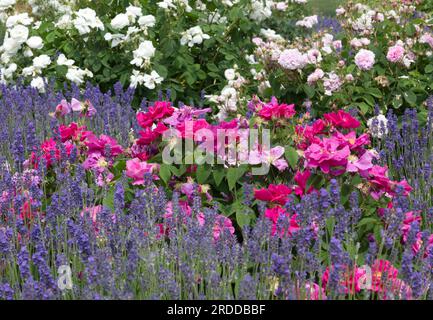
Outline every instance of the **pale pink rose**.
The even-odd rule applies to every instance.
[[[398,45],[397,45],[390,47],[388,50],[387,56],[387,60],[393,63],[396,63],[402,60],[404,56],[405,52],[405,50],[402,46]]]
[[[346,170],[349,172],[353,172],[364,171],[369,169],[373,167],[372,160],[377,157],[372,153],[373,152],[367,151],[359,158],[355,156],[349,156],[347,165]]]
[[[324,74],[323,70],[318,68],[311,74],[307,77],[307,81],[310,86],[316,83],[319,79],[323,78],[325,74]]]
[[[261,151],[256,147],[250,151],[249,158],[249,164],[253,165],[262,164],[262,163],[267,164],[271,164],[276,167],[280,171],[284,171],[288,166],[286,160],[280,159],[284,154],[285,150],[284,147],[278,146],[270,149],[270,150],[266,149]]]
[[[307,53],[308,63],[312,64],[316,64],[322,61],[322,57],[321,52],[317,49],[309,49]]]
[[[338,51],[342,49],[342,41],[340,40],[335,40],[337,41],[333,41],[333,45],[334,49]]]
[[[70,106],[72,110],[72,111],[77,112],[81,112],[83,109],[83,104],[82,106],[81,102],[74,98],[73,99],[72,97]]]
[[[284,2],[278,2],[275,4],[275,8],[280,11],[284,11],[288,8],[288,4]]]
[[[65,115],[70,113],[71,111],[71,107],[69,103],[64,99],[62,99],[59,105],[57,105],[56,109],[56,113],[60,115],[61,116],[65,116]]]
[[[278,62],[282,67],[286,69],[291,70],[303,69],[307,63],[307,59],[306,55],[302,54],[298,49],[286,49],[281,53],[279,57]]]
[[[375,55],[372,51],[364,49],[362,49],[356,54],[355,59],[355,63],[358,67],[360,69],[366,71],[372,69],[373,66],[375,62]]]
[[[423,34],[420,38],[420,43],[424,43],[428,44],[432,49],[433,47],[433,36],[430,34],[427,33]]]
[[[139,160],[138,158],[133,158],[135,159],[129,160],[126,163],[126,175],[134,180],[132,185],[142,185],[144,182],[144,175],[147,173],[152,173],[156,166],[155,164],[150,164],[144,161]]]

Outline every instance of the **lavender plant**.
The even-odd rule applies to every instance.
[[[61,99],[88,99],[96,111],[90,118],[82,119],[94,133],[111,135],[126,146],[135,124],[135,114],[131,107],[133,90],[124,91],[118,84],[110,93],[102,93],[97,87],[90,85],[81,93],[76,87],[68,88],[62,94],[49,88],[43,93],[22,85],[1,87],[0,108],[1,159],[0,168],[0,299],[426,299],[432,296],[430,287],[433,263],[429,220],[413,214],[429,206],[429,199],[422,196],[420,187],[423,176],[411,166],[416,162],[399,142],[397,134],[385,141],[387,156],[401,155],[404,164],[393,171],[414,182],[415,196],[408,199],[401,186],[397,188],[391,207],[384,208],[379,220],[368,215],[369,207],[360,206],[360,190],[353,190],[347,203],[341,200],[347,196],[335,179],[301,198],[290,195],[284,206],[286,212],[297,212],[296,225],[280,214],[274,226],[269,217],[273,210],[258,200],[258,213],[251,212],[253,187],[245,184],[242,201],[247,215],[254,215],[253,222],[235,230],[223,215],[217,201],[210,206],[203,203],[202,190],[194,183],[189,210],[179,193],[157,185],[151,173],[142,174],[142,185],[132,185],[122,171],[111,183],[98,185],[78,160],[79,150],[67,149],[58,130],[57,118],[49,115]],[[400,132],[413,132],[400,137],[404,139],[424,139],[423,135],[415,135],[421,126],[409,119],[409,110]],[[29,166],[33,152],[38,159],[42,150],[39,146],[51,137],[58,148],[41,156],[38,165]],[[115,156],[115,144],[102,150],[107,159]],[[390,132],[398,132],[390,120],[388,127]],[[70,278],[70,285],[62,286],[65,275]],[[70,268],[70,274],[61,271]],[[65,117],[78,117],[72,113]]]

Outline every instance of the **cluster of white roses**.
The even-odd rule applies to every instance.
[[[158,6],[174,16],[176,16],[179,10],[179,9],[183,8],[188,13],[192,11],[192,7],[189,4],[188,0],[164,0],[162,1],[157,3]]]
[[[68,70],[66,74],[66,77],[68,80],[80,85],[84,83],[84,79],[86,76],[89,77],[93,77],[93,73],[87,69],[82,69],[74,65],[75,61],[71,59],[67,59],[65,55],[64,54],[60,54],[57,59],[57,65],[63,66],[67,66]]]
[[[143,85],[149,89],[153,89],[164,80],[154,69],[149,73],[145,73],[150,67],[151,58],[155,55],[156,50],[151,40],[144,39],[148,32],[148,28],[153,27],[157,21],[153,15],[143,15],[140,7],[131,5],[126,8],[126,12],[118,14],[112,19],[110,24],[113,29],[118,32],[114,34],[106,33],[104,37],[106,41],[111,41],[111,47],[115,47],[123,44],[138,43],[138,47],[133,52],[133,59],[129,62],[139,69],[134,69],[130,79],[130,86],[135,88],[139,85]]]
[[[19,52],[24,58],[29,58],[33,57],[31,65],[22,66],[21,72],[15,76],[19,76],[31,78],[31,86],[42,92],[45,90],[46,79],[43,75],[45,69],[49,67],[52,63],[52,59],[47,55],[43,54],[35,56],[35,53],[43,48],[44,44],[42,38],[38,36],[30,36],[30,29],[37,30],[40,25],[41,21],[36,21],[26,13],[22,13],[9,16],[5,19],[6,31],[5,38],[3,44],[0,48],[1,55],[0,60],[1,64],[0,69],[2,82],[7,82],[13,79],[18,70],[17,63],[20,57]],[[74,26],[81,34],[87,34],[92,29],[96,28],[102,30],[104,27],[102,23],[96,16],[96,14],[92,9],[86,8],[74,13],[75,18],[71,20],[70,27]],[[74,65],[74,61],[68,59],[61,53],[57,60],[57,65],[64,65],[68,67],[66,78],[71,81],[79,85],[84,82],[84,77],[91,77],[94,75],[87,69],[83,70]],[[65,9],[68,13],[72,17],[72,11]],[[36,6],[36,2],[31,2]]]
[[[211,102],[215,103],[219,111],[216,117],[220,122],[227,118],[229,114],[237,111],[237,108],[241,101],[241,97],[240,90],[243,85],[247,83],[247,80],[243,77],[240,74],[237,70],[237,64],[233,68],[225,70],[224,75],[227,81],[227,85],[224,87],[219,95],[207,95],[206,98]]]
[[[52,62],[49,56],[45,55],[41,55],[34,58],[31,66],[24,68],[22,72],[24,76],[32,76],[31,86],[38,89],[40,92],[44,92],[45,88],[46,80],[45,78],[41,76],[43,69],[47,68]],[[84,84],[84,77],[93,77],[93,73],[87,69],[81,69],[74,65],[75,61],[71,59],[67,59],[64,54],[60,54],[57,59],[56,63],[61,66],[61,65],[65,66],[69,69],[66,74],[66,78],[70,81],[79,85]]]
[[[7,11],[13,7],[15,5],[16,1],[17,0],[0,0],[0,21],[5,21],[7,17]]]
[[[74,60],[68,58],[64,53],[60,52],[55,56],[38,53],[44,46],[44,40],[38,36],[31,36],[32,30],[37,30],[46,16],[54,17],[54,26],[71,35],[78,33],[82,37],[82,41],[87,42],[93,36],[92,32],[104,31],[104,38],[110,44],[112,48],[119,47],[132,54],[130,64],[134,66],[130,79],[130,86],[135,87],[142,85],[149,89],[153,89],[164,80],[152,67],[151,59],[155,56],[156,50],[153,42],[148,39],[148,29],[156,26],[156,18],[152,15],[143,15],[141,7],[130,4],[124,12],[118,14],[107,24],[101,20],[92,8],[76,8],[78,1],[74,0],[29,0],[25,3],[31,7],[32,17],[28,13],[14,14],[16,0],[0,0],[0,20],[5,21],[6,31],[4,43],[0,48],[0,81],[5,82],[12,82],[17,78],[22,76],[31,79],[31,85],[42,91],[45,86],[46,80],[45,76],[50,72],[55,64],[67,67],[66,78],[79,85],[84,83],[86,77],[93,77],[92,72],[87,69],[81,69]],[[171,16],[175,16],[184,11],[189,12],[195,10],[204,13],[197,22],[196,26],[191,27],[180,34],[180,44],[191,48],[200,45],[212,36],[203,31],[203,24],[215,23],[220,24],[228,22],[224,11],[240,2],[237,0],[222,0],[221,5],[215,8],[205,0],[192,1],[184,0],[161,0],[155,4]],[[245,15],[258,22],[271,17],[273,10],[286,11],[290,3],[306,3],[306,0],[286,0],[280,1],[264,0],[251,0],[245,8]],[[228,110],[233,109],[237,102],[236,86],[246,80],[239,75],[236,80],[227,78],[229,85],[224,88],[221,98]],[[262,29],[261,34],[269,40],[279,41],[284,39],[271,29]],[[253,74],[256,79],[264,78],[263,70]],[[265,88],[270,84],[265,81],[261,87]],[[34,18],[42,20],[34,22]]]
[[[118,46],[124,43],[129,43],[137,39],[143,39],[143,36],[146,36],[148,32],[148,28],[154,26],[156,22],[155,16],[151,15],[143,15],[140,7],[130,5],[130,6],[126,8],[126,12],[118,14],[112,19],[110,24],[113,29],[117,32],[113,34],[108,32],[104,36],[106,40],[111,42],[111,46],[114,47]]]
[[[20,50],[25,57],[32,57],[35,51],[42,49],[43,45],[43,39],[37,36],[30,36],[30,32],[29,28],[35,29],[39,25],[33,24],[33,20],[26,12],[21,14],[13,15],[6,18],[5,24],[6,28],[5,36],[3,44],[0,48],[1,55],[0,58],[0,63],[1,81],[5,82],[13,78],[14,74],[18,68],[17,64],[13,60]],[[39,73],[47,66],[45,57],[42,56],[34,58],[35,72]],[[24,71],[22,75],[27,75]]]
[[[207,34],[203,33],[203,32],[200,26],[195,26],[182,33],[182,36],[180,41],[181,45],[186,45],[186,43],[189,47],[193,47],[196,44],[200,45],[203,41],[210,38],[211,37]]]
[[[253,79],[259,82],[258,87],[258,93],[263,95],[265,90],[271,87],[270,83],[267,77],[267,73],[265,68],[264,68],[259,71],[254,67],[250,68],[250,72],[253,77]],[[255,59],[254,55],[247,55],[246,57],[246,61],[251,65],[255,65],[258,63]]]
[[[104,30],[104,25],[100,19],[97,16],[95,11],[89,8],[85,8],[79,10],[73,14],[74,18],[72,22],[74,26],[78,31],[80,35],[85,35],[89,33],[94,29]]]
[[[260,22],[272,16],[272,10],[282,11],[286,11],[289,7],[289,3],[306,4],[308,0],[289,0],[284,1],[262,0],[251,0],[251,8],[250,12],[249,17],[253,20]]]
[[[306,28],[309,29],[313,28],[313,26],[318,24],[318,17],[317,15],[313,15],[313,16],[304,17],[303,19],[296,22],[296,26],[301,26]]]
[[[32,14],[35,16],[41,17],[48,13],[54,13],[57,15],[69,14],[70,16],[72,13],[72,8],[75,4],[75,0],[28,0],[28,4],[32,7]]]
[[[250,19],[260,22],[266,19],[267,18],[271,17],[272,13],[272,7],[274,3],[273,1],[252,0],[251,3],[252,8],[251,9],[250,16],[249,14]]]
[[[130,63],[142,69],[148,69],[150,65],[150,60],[154,55],[156,51],[151,40],[143,40],[139,45],[137,49],[133,51],[133,59]],[[133,73],[130,78],[130,86],[135,88],[139,85],[143,85],[149,89],[155,89],[156,85],[162,83],[163,79],[154,69],[148,74],[138,70],[133,70]]]
[[[59,18],[55,24],[56,27],[60,29],[64,29],[68,30],[72,28],[76,29],[81,36],[86,35],[94,31],[99,30],[104,31],[105,29],[104,25],[97,15],[93,9],[89,8],[83,8],[76,11],[66,9],[64,14]],[[84,38],[84,41],[87,41],[87,38]]]

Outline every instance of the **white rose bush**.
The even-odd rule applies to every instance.
[[[80,86],[87,81],[97,82],[101,87],[107,89],[119,80],[125,87],[130,85],[143,94],[157,96],[154,89],[170,90],[173,98],[188,101],[192,99],[198,104],[201,90],[210,91],[222,90],[225,85],[224,70],[237,63],[241,69],[248,70],[249,66],[244,55],[253,53],[252,37],[263,27],[275,23],[271,12],[276,12],[279,20],[290,19],[305,10],[305,4],[266,1],[266,6],[262,7],[261,1],[237,1],[224,3],[219,1],[194,2],[190,4],[186,1],[151,1],[145,6],[131,3],[115,6],[104,6],[103,1],[86,8],[78,8],[74,1],[29,1],[28,8],[30,12],[18,13],[10,11],[10,15],[4,17],[6,29],[5,39],[2,48],[1,66],[16,62],[18,69],[4,81],[8,82],[22,78],[30,82],[34,72],[30,72],[31,62],[30,58],[37,54],[47,54],[53,62],[59,54],[74,62],[73,66],[53,63],[38,74],[46,80],[56,77],[58,86],[65,78]],[[5,12],[14,6],[5,4]],[[236,47],[243,47],[246,52],[239,52]],[[250,12],[250,16],[244,14],[244,9]]]

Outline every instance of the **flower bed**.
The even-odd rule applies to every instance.
[[[7,32],[1,50],[2,83],[0,90],[0,299],[282,299],[313,300],[352,299],[429,299],[432,295],[433,245],[431,180],[433,99],[430,95],[431,65],[430,4],[421,1],[381,2],[374,8],[350,3],[336,10],[338,21],[310,15],[295,20],[291,10],[306,11],[302,0],[289,2],[257,1],[191,2],[151,1],[148,6],[120,5],[109,12],[96,4],[91,8],[78,8],[74,3],[30,1],[31,13],[14,13],[13,1],[0,1]],[[62,15],[55,15],[52,7],[57,6]]]
[[[298,114],[295,106],[272,101],[267,103],[256,100],[251,103],[249,117],[208,124],[204,117],[210,110],[183,106],[176,108],[166,101],[154,102],[135,115],[131,108],[132,93],[117,86],[114,95],[103,94],[97,87],[90,86],[81,94],[76,89],[62,94],[49,90],[44,95],[31,88],[2,86],[1,104],[2,134],[1,199],[2,225],[0,232],[3,271],[2,298],[63,298],[189,298],[332,299],[345,297],[391,299],[425,298],[429,291],[431,242],[428,219],[424,211],[429,204],[419,199],[413,204],[408,196],[413,190],[405,180],[391,180],[378,152],[370,149],[370,138],[356,118],[343,111],[325,114],[323,118],[311,121],[308,114]],[[280,133],[267,150],[265,144],[254,145],[249,151],[246,164],[228,163],[227,145],[215,145],[209,153],[223,161],[219,164],[168,164],[161,161],[164,148],[190,142],[195,150],[203,148],[200,131],[206,130],[212,133],[217,129],[230,129],[238,150],[242,150],[241,135],[258,127]],[[73,287],[65,292],[59,289],[56,280],[61,265],[71,266]],[[265,176],[252,174],[260,164],[269,171]],[[163,136],[176,129],[176,142]],[[367,274],[371,274],[373,283],[368,285]]]

